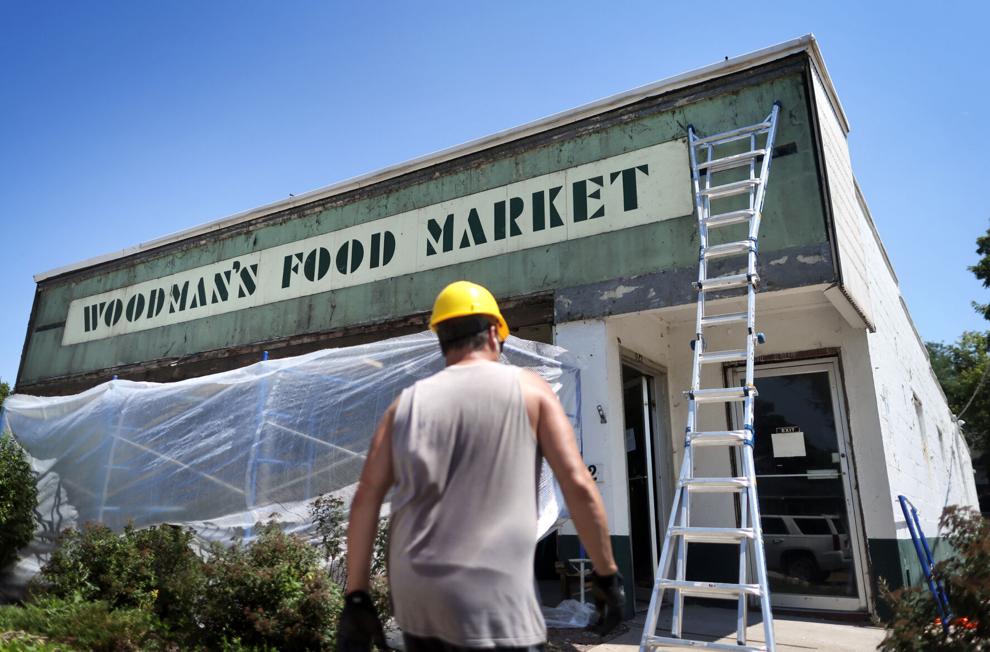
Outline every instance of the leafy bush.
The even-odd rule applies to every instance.
[[[331,582],[321,566],[318,552],[297,537],[283,533],[276,523],[263,525],[257,539],[247,546],[237,541],[229,549],[215,544],[204,569],[206,581],[198,611],[204,643],[217,648],[224,641],[238,640],[241,644],[251,646],[269,646],[282,650],[302,650],[331,648],[338,615],[342,607],[342,590]]]
[[[40,573],[40,594],[66,599],[106,601],[111,607],[151,608],[155,601],[155,588],[154,562],[151,552],[138,547],[135,529],[129,526],[119,535],[102,524],[86,523],[81,530],[69,529],[60,534],[56,548]]]
[[[118,534],[99,524],[88,524],[79,531],[66,531],[42,572],[35,592],[41,599],[21,609],[12,608],[0,614],[0,630],[18,630],[83,649],[198,649],[237,651],[331,649],[342,602],[342,588],[332,582],[322,567],[319,550],[296,537],[283,533],[276,523],[260,526],[259,537],[247,545],[237,540],[229,548],[214,543],[205,562],[194,553],[192,531],[167,525],[139,530],[129,527]],[[75,618],[80,627],[68,626]]]
[[[310,515],[315,527],[316,532],[320,539],[320,547],[327,565],[327,571],[334,582],[343,588],[346,584],[346,556],[343,551],[346,538],[346,520],[347,516],[343,500],[332,495],[328,494],[316,498],[310,505]]]
[[[941,517],[940,526],[953,551],[952,557],[936,565],[936,575],[944,584],[954,616],[947,634],[936,620],[937,611],[927,586],[903,588],[893,592],[882,589],[883,598],[890,604],[893,611],[885,638],[879,649],[887,652],[930,651],[971,651],[990,650],[990,522],[970,508],[948,507]]]
[[[131,608],[115,609],[105,601],[84,601],[55,599],[46,599],[20,607],[0,607],[0,630],[23,632],[43,637],[50,642],[64,643],[76,649],[98,652],[128,652],[132,651],[162,649],[162,642],[157,633],[157,619],[145,610]],[[24,650],[67,649],[61,646],[28,648],[29,643],[39,646],[44,642],[32,637],[19,636]]]
[[[320,538],[320,546],[327,564],[327,571],[333,582],[343,589],[346,585],[346,556],[345,550],[347,513],[341,499],[328,494],[317,498],[310,504],[310,512],[317,534]],[[379,520],[372,551],[369,592],[380,616],[385,619],[392,615],[392,610],[388,578],[387,560],[389,541],[389,521],[387,517]]]
[[[17,551],[31,541],[35,527],[34,509],[37,505],[37,490],[35,476],[22,448],[10,434],[0,435],[0,568],[5,567],[16,559]]]
[[[74,652],[69,648],[62,644],[54,643],[43,637],[25,632],[21,631],[11,631],[9,632],[0,632],[0,650],[7,652]]]
[[[135,546],[150,557],[153,578],[154,613],[172,628],[181,631],[192,631],[196,628],[195,611],[198,598],[204,587],[204,563],[192,548],[194,534],[191,529],[165,524],[133,532]]]

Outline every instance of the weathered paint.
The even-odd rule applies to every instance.
[[[579,287],[670,270],[688,270],[697,258],[696,220],[690,215],[598,235],[355,286],[185,323],[83,344],[60,346],[67,307],[73,300],[423,207],[683,137],[690,122],[704,134],[762,120],[774,100],[784,104],[777,141],[792,153],[776,157],[767,196],[760,253],[787,252],[789,257],[776,275],[781,287],[804,282],[790,270],[808,267],[789,254],[795,248],[819,256],[828,241],[810,116],[806,55],[797,56],[617,110],[387,182],[285,212],[205,238],[54,278],[41,283],[18,383],[23,387],[47,379],[217,350],[400,317],[428,309],[439,286],[459,278],[472,278],[489,286],[498,297],[521,296],[560,288]],[[831,275],[829,259],[823,259],[818,280]]]
[[[838,116],[828,101],[825,88],[816,72],[811,72],[817,128],[820,134],[821,150],[825,171],[826,207],[834,221],[835,233],[834,242],[837,252],[840,281],[849,299],[863,316],[869,327],[873,328],[872,305],[868,275],[867,248],[863,245],[872,237],[864,220],[860,218],[853,174],[847,140]]]
[[[552,174],[542,176],[275,247],[258,249],[250,254],[72,301],[63,331],[62,345],[76,344],[166,326],[423,271],[624,229],[677,217],[690,212],[693,204],[690,190],[687,142],[681,138]]]

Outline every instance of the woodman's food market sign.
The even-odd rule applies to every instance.
[[[230,258],[205,266],[73,301],[69,308],[62,344],[70,345],[163,326],[526,249],[589,236],[689,214],[692,206],[687,147],[682,139],[639,150],[286,244]]]

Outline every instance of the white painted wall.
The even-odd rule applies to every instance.
[[[815,88],[844,288],[872,322],[876,331],[866,337],[866,346],[856,353],[871,360],[873,396],[857,391],[857,401],[876,404],[882,442],[874,442],[885,452],[884,469],[888,483],[887,491],[864,492],[863,500],[870,537],[906,538],[910,537],[896,497],[904,493],[918,507],[925,533],[930,537],[938,534],[937,521],[944,507],[953,504],[977,506],[970,452],[951,415],[920,338],[901,295],[897,280],[867,207],[855,183],[845,135],[816,76]]]
[[[895,278],[889,273],[877,240],[865,243],[870,251],[871,281],[876,332],[868,336],[869,354],[873,362],[877,401],[887,457],[886,462],[891,491],[889,507],[896,526],[896,538],[910,537],[895,497],[899,494],[905,494],[918,508],[925,534],[931,537],[938,534],[937,522],[945,506],[952,505],[978,506],[970,451],[952,417],[921,340],[912,323]]]
[[[845,132],[838,119],[817,73],[813,71],[812,76],[817,115],[821,131],[821,143],[825,164],[828,188],[832,198],[832,215],[835,225],[836,246],[842,282],[851,299],[868,320],[872,323],[872,305],[867,254],[863,247],[867,237],[862,220],[858,219],[855,185]]]
[[[629,535],[628,502],[625,491],[626,483],[625,456],[622,422],[623,416],[621,401],[621,368],[617,343],[607,335],[608,329],[605,320],[588,320],[555,325],[555,344],[570,350],[581,369],[581,411],[584,459],[588,463],[603,464],[604,482],[599,485],[608,515],[611,534],[618,535]],[[608,422],[602,425],[597,408],[601,404]],[[569,522],[563,530],[563,534],[577,534]]]

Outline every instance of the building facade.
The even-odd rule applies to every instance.
[[[16,386],[19,393],[67,395],[116,376],[166,382],[256,362],[264,349],[276,357],[422,331],[436,291],[461,277],[485,284],[501,300],[514,335],[563,345],[582,362],[582,450],[602,489],[629,598],[648,599],[681,455],[691,363],[698,242],[686,138],[689,123],[704,135],[759,122],[777,101],[782,107],[759,244],[761,285],[756,320],[768,338],[757,356],[757,465],[766,552],[776,607],[874,612],[878,578],[898,587],[921,576],[896,497],[905,493],[918,507],[930,536],[945,504],[976,504],[970,453],[950,413],[898,288],[897,280],[853,174],[846,142],[848,123],[813,37],[807,36],[359,178],[100,258],[40,275]],[[735,574],[735,558],[716,545],[692,544],[688,572]],[[734,504],[715,495],[696,498],[694,511],[715,527],[734,518]],[[699,473],[728,476],[737,462],[723,450],[698,452]],[[739,415],[730,411],[703,413],[700,429],[740,428]],[[576,556],[576,538],[564,531],[555,541],[560,558]],[[707,367],[710,383],[735,379],[739,366]],[[711,340],[712,349],[729,348],[731,329]]]

